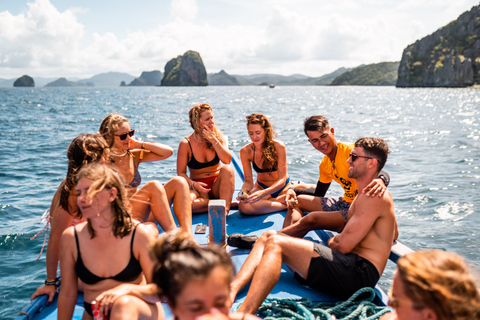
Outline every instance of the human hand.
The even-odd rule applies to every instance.
[[[374,197],[378,195],[378,197],[383,197],[384,194],[386,190],[386,187],[382,179],[378,178],[376,178],[368,185],[363,189],[362,193],[366,195],[366,196],[370,196]]]
[[[207,184],[202,182],[196,181],[193,184],[194,189],[201,194],[207,194],[209,193],[211,189],[206,188],[207,186]]]
[[[211,140],[215,138],[213,129],[206,125],[202,126],[202,135],[203,137],[211,142],[212,142]]]
[[[265,191],[263,190],[259,190],[254,192],[250,194],[249,194],[246,200],[249,203],[254,203],[260,200],[264,197],[266,196]]]
[[[43,295],[47,295],[48,297],[46,304],[49,305],[47,304],[51,303],[54,297],[56,288],[54,285],[43,285],[39,287],[38,287],[33,295],[32,295],[30,300],[32,300],[37,297]]]
[[[298,202],[295,191],[292,189],[288,189],[285,195],[285,203],[287,206],[288,207],[295,207],[298,203]]]
[[[107,316],[112,308],[115,301],[121,296],[126,295],[130,293],[129,287],[128,283],[123,285],[120,285],[110,290],[106,291],[102,293],[94,299],[99,309],[100,314]]]

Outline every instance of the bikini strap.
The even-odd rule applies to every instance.
[[[133,244],[136,230],[139,224],[138,224],[136,225],[135,226],[135,227],[132,233],[131,244],[131,251],[133,255]]]
[[[76,242],[77,250],[78,254],[80,254],[79,247],[79,243],[77,233],[76,226],[74,226],[74,233]]]

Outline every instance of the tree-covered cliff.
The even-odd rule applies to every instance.
[[[480,58],[480,6],[474,6],[471,10],[464,13],[456,20],[441,28],[432,34],[410,45],[404,49],[398,72],[397,87],[463,87],[472,85],[479,82]]]
[[[170,60],[165,66],[165,72],[161,82],[162,86],[208,86],[207,73],[199,53],[194,51],[187,51],[183,56],[179,56]]]

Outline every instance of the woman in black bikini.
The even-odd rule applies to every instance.
[[[77,175],[76,193],[78,206],[87,221],[66,229],[61,238],[60,259],[62,286],[58,302],[58,319],[71,319],[77,298],[77,284],[79,278],[84,284],[85,312],[92,316],[91,302],[96,301],[100,306],[100,312],[115,320],[119,313],[124,316],[130,314],[135,315],[135,318],[163,319],[164,315],[161,304],[155,294],[155,286],[151,284],[153,265],[148,252],[148,247],[156,238],[148,227],[142,224],[135,224],[125,207],[125,193],[123,185],[118,176],[108,166],[101,164],[90,164],[84,166]]]
[[[241,148],[240,155],[244,172],[245,178],[241,193],[236,199],[240,200],[239,208],[242,213],[250,215],[255,215],[264,214],[286,210],[287,207],[283,200],[276,199],[280,195],[284,195],[290,183],[290,179],[287,174],[287,170],[286,149],[284,144],[278,141],[274,140],[275,133],[272,126],[267,118],[263,114],[253,113],[247,117],[247,127],[249,136],[252,142]],[[257,181],[254,183],[252,171],[252,166],[257,174]]]
[[[155,219],[162,228],[166,231],[176,228],[170,208],[172,201],[175,214],[182,229],[192,234],[191,208],[188,184],[181,177],[174,177],[163,185],[158,181],[149,181],[137,191],[141,182],[141,178],[138,168],[141,162],[151,162],[165,159],[173,155],[173,149],[168,146],[158,143],[146,141],[138,141],[133,138],[135,130],[131,129],[127,118],[117,114],[110,114],[102,121],[99,131],[107,142],[110,148],[110,166],[118,174],[126,189],[127,197],[130,201],[132,217],[140,221],[151,221]],[[148,217],[151,210],[152,216]]]
[[[216,127],[213,116],[212,109],[208,104],[204,103],[195,105],[189,112],[190,125],[194,130],[194,132],[181,141],[178,149],[177,162],[177,174],[185,179],[188,183],[191,190],[192,206],[192,213],[207,212],[209,199],[224,199],[226,202],[226,211],[229,211],[234,190],[234,170],[229,166],[222,166],[220,162],[228,165],[231,161],[232,156],[221,133]],[[187,175],[187,166],[190,172],[190,176]]]

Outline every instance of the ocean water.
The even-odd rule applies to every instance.
[[[66,150],[71,140],[79,134],[96,132],[102,119],[111,112],[120,113],[129,118],[138,138],[164,143],[176,149],[181,139],[191,132],[188,121],[188,111],[195,103],[206,102],[213,107],[217,124],[229,138],[230,148],[238,155],[241,147],[249,141],[245,125],[245,116],[253,112],[262,112],[273,121],[279,140],[285,143],[287,148],[288,171],[292,179],[315,184],[318,177],[318,167],[323,155],[312,148],[303,132],[303,120],[310,115],[321,114],[328,117],[339,141],[354,142],[359,136],[374,136],[386,139],[392,152],[384,169],[391,175],[390,190],[394,199],[401,241],[415,250],[436,248],[457,252],[466,258],[475,268],[480,269],[480,106],[480,91],[471,89],[398,89],[391,87],[263,87],[214,87],[188,88],[150,87],[143,88],[0,88],[0,249],[0,319],[11,319],[27,304],[32,293],[45,279],[45,253],[36,261],[43,243],[44,234],[30,240],[45,225],[39,221],[59,184],[65,176],[67,167]],[[165,181],[176,175],[176,151],[171,158],[159,162],[142,164],[140,168],[144,183],[153,179]],[[389,287],[394,267],[390,262],[379,284],[384,288]],[[342,196],[342,189],[333,182],[327,195]]]

